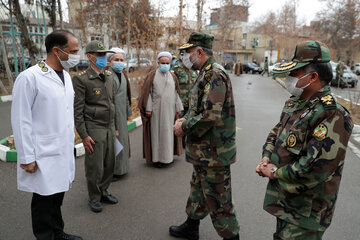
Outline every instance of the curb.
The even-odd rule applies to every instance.
[[[16,162],[17,160],[17,154],[16,150],[12,150],[8,147],[4,145],[3,145],[8,139],[8,137],[4,138],[5,139],[0,140],[0,160],[6,162]],[[127,123],[129,132],[138,127],[142,125],[141,117],[137,117],[132,121]],[[85,155],[85,150],[83,146],[83,142],[75,145],[74,151],[75,157],[79,157]]]
[[[8,95],[4,96],[1,96],[0,99],[0,103],[3,102],[7,102],[12,101],[12,95]]]

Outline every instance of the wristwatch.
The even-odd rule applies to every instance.
[[[270,171],[271,180],[272,179],[274,179],[274,175],[278,168],[277,167],[273,167]]]

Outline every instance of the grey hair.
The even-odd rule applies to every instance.
[[[327,63],[311,63],[303,68],[306,74],[314,72],[317,72],[321,81],[325,84],[329,84],[333,78],[332,66],[331,65],[328,61]]]
[[[212,49],[207,48],[199,46],[197,46],[194,51],[197,51],[198,49],[202,49],[207,56],[209,57],[213,56],[213,52]]]

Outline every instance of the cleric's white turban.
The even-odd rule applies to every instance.
[[[158,60],[162,57],[167,57],[171,60],[170,61],[172,60],[172,56],[171,53],[164,51],[165,52],[160,52],[157,57],[157,61]]]
[[[114,54],[122,54],[124,57],[125,59],[126,57],[125,51],[119,48],[115,47],[113,48],[112,48],[108,51],[111,51],[106,53],[106,57],[108,61],[109,62],[110,62]]]

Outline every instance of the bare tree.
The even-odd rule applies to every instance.
[[[62,9],[61,0],[57,0],[58,9],[59,13],[60,27],[62,29],[64,29],[63,18],[62,13],[63,15]]]
[[[323,10],[319,12],[319,19],[313,23],[314,32],[318,32],[318,38],[326,43],[333,49],[338,60],[343,60],[350,64],[354,53],[354,49],[360,49],[360,0],[327,0],[327,7]]]
[[[205,2],[205,0],[197,0],[197,5],[196,3],[197,11],[197,30],[199,33],[202,29],[202,19],[203,9]]]
[[[297,4],[296,0],[288,0],[282,7],[278,13],[270,12],[263,16],[259,20],[255,22],[255,28],[254,28],[256,32],[265,34],[270,36],[272,42],[271,49],[271,55],[276,42],[278,48],[278,61],[280,58],[289,60],[293,55],[293,50],[298,42],[299,40],[299,34],[300,28],[296,21],[297,17],[296,8]]]
[[[35,55],[39,52],[39,50],[36,45],[31,38],[28,31],[28,19],[25,18],[21,11],[19,0],[10,0],[6,3],[1,0],[1,3],[5,8],[9,10],[10,14],[14,14],[16,21],[16,25],[18,26],[21,33],[21,41],[24,48],[28,50],[30,59],[32,64],[36,63]]]

